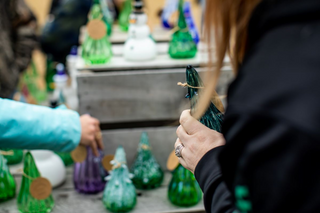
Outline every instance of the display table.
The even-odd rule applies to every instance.
[[[67,168],[67,179],[65,183],[61,186],[53,190],[53,197],[55,202],[55,206],[52,213],[106,213],[110,212],[104,208],[102,201],[102,192],[98,194],[94,195],[88,195],[80,194],[74,190],[72,176],[73,166]],[[189,212],[204,213],[203,200],[194,207],[186,208],[177,207],[170,203],[167,197],[167,187],[171,177],[171,173],[166,173],[164,182],[160,188],[153,190],[149,190],[145,191],[137,190],[137,204],[132,213],[152,213],[161,212],[165,213],[178,212]],[[19,213],[17,208],[16,199],[12,199],[5,202],[0,203],[0,213]],[[16,198],[19,192],[21,179],[21,175],[14,175],[16,181],[17,187],[17,191]],[[15,166],[11,169],[13,173],[16,173],[16,168],[21,168],[22,165],[18,166]]]

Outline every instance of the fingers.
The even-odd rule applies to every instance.
[[[192,135],[194,134],[204,127],[200,122],[191,116],[190,111],[191,110],[184,110],[181,115],[180,118],[180,123],[181,125],[188,135]]]
[[[90,146],[92,149],[94,155],[98,157],[99,156],[98,147],[97,149],[97,144],[94,140],[93,142],[91,142]]]
[[[181,125],[177,128],[176,133],[179,139],[180,137],[180,140],[185,141],[189,136],[183,127]]]
[[[96,136],[96,141],[98,146],[101,150],[105,148],[104,147],[102,139],[102,135],[101,130],[99,125],[96,126],[97,131]]]

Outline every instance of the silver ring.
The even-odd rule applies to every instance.
[[[183,144],[181,144],[177,145],[177,147],[175,149],[175,154],[178,158],[182,158],[182,157],[181,153],[183,148],[184,148]]]

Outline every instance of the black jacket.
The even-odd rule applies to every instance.
[[[320,0],[263,0],[255,10],[249,23],[249,47],[236,79],[230,86],[228,94],[228,105],[222,130],[226,140],[226,145],[209,151],[200,161],[195,170],[195,175],[204,193],[205,208],[207,212],[256,212],[271,213],[320,212],[320,60]]]

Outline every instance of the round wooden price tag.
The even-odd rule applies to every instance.
[[[173,150],[170,154],[167,160],[167,169],[170,171],[174,171],[172,170],[176,169],[179,164],[179,160],[177,156],[175,154],[175,150]]]
[[[87,31],[90,37],[96,40],[103,38],[106,35],[107,31],[106,25],[102,20],[98,19],[92,19],[94,20],[90,20],[87,24]]]
[[[179,13],[180,12],[176,11],[172,13],[169,19],[169,24],[172,26],[176,26],[178,21]]]
[[[114,155],[107,155],[103,157],[102,162],[103,167],[108,171],[111,171],[113,166],[110,162],[114,159]]]
[[[84,161],[86,159],[87,155],[87,150],[85,146],[79,145],[76,149],[71,152],[71,156],[74,162],[76,162],[80,163]]]
[[[37,177],[39,178],[34,179],[31,184],[29,190],[30,190],[30,194],[36,199],[41,200],[48,198],[51,194],[52,190],[52,188],[51,184],[48,179],[41,177]]]

